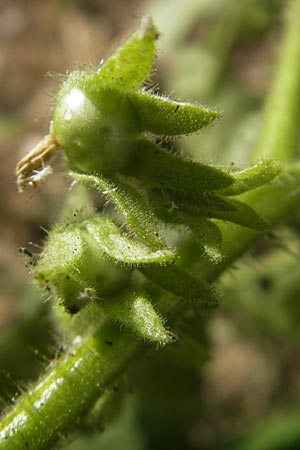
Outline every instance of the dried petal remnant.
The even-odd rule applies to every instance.
[[[44,164],[55,152],[59,146],[54,136],[52,129],[52,123],[50,129],[50,133],[43,138],[28,154],[17,163],[16,171],[17,181],[19,192],[23,192],[28,185],[36,188],[45,177],[51,173],[50,166],[44,166]],[[37,176],[37,174],[43,174],[43,176]]]

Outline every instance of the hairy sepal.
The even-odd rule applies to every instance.
[[[129,329],[141,339],[148,341],[159,346],[163,346],[174,341],[175,336],[164,327],[163,321],[157,312],[149,299],[145,293],[132,290],[125,290],[123,293],[110,299],[101,300],[100,305],[103,308],[109,319]]]
[[[160,219],[171,223],[188,225],[192,229],[194,229],[195,221],[200,220],[220,219],[221,220],[235,223],[239,225],[259,231],[266,231],[269,227],[268,223],[259,215],[255,211],[252,207],[241,201],[234,198],[217,196],[213,193],[204,195],[193,195],[192,193],[188,195],[171,190],[150,190],[149,199],[155,212]],[[197,240],[201,239],[199,232],[197,232]],[[217,237],[216,243],[221,240]]]
[[[225,196],[235,196],[262,186],[271,181],[281,172],[282,168],[276,161],[272,160],[265,160],[243,170],[239,171],[231,172],[235,180],[234,184],[226,188],[221,190],[220,193]]]
[[[160,249],[167,246],[160,229],[159,224],[154,215],[151,211],[143,196],[135,189],[131,186],[116,179],[113,181],[99,176],[88,175],[71,172],[71,177],[75,180],[88,186],[95,189],[105,195],[109,202],[113,203],[117,210],[121,212],[124,221],[128,229],[135,234],[136,237],[151,248]]]
[[[138,142],[135,155],[131,162],[124,170],[125,174],[135,177],[149,186],[172,189],[189,194],[201,193],[208,191],[217,190],[229,186],[234,182],[234,178],[224,171],[214,167],[177,156],[161,148],[152,142],[145,139]]]
[[[87,220],[84,225],[86,228],[89,234],[93,239],[100,253],[105,255],[116,263],[118,264],[137,267],[141,265],[153,264],[162,265],[173,263],[175,258],[174,252],[167,248],[157,250],[150,248],[142,243],[127,236],[108,218],[98,216],[93,218],[93,220]]]
[[[268,223],[260,216],[256,213],[254,209],[243,202],[234,198],[222,197],[211,193],[201,197],[181,195],[173,191],[168,191],[170,205],[176,205],[172,212],[175,216],[175,220],[179,215],[177,209],[194,218],[200,217],[209,219],[213,218],[231,222],[258,231],[266,231],[269,227]]]
[[[136,109],[140,119],[142,129],[157,135],[169,136],[173,136],[193,133],[208,125],[221,116],[220,113],[212,109],[184,102],[175,101],[164,97],[151,94],[151,93],[139,91],[134,91],[129,94],[129,98]]]
[[[189,301],[200,301],[207,304],[219,304],[219,297],[215,290],[211,287],[203,280],[193,275],[176,265],[160,267],[152,266],[141,268],[140,271],[149,279],[160,287],[175,295],[183,298]]]
[[[130,90],[139,87],[148,76],[152,65],[155,54],[155,42],[160,34],[150,18],[144,17],[141,22],[140,29],[136,32],[103,63],[99,67],[96,73],[88,81],[87,88],[96,92],[99,86],[118,86],[119,89]]]
[[[204,255],[213,263],[217,264],[222,262],[224,256],[222,252],[222,234],[219,228],[213,221],[200,217],[195,217],[184,215],[183,221],[190,227],[199,246]]]

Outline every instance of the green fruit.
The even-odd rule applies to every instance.
[[[84,173],[98,173],[109,175],[122,169],[128,162],[136,147],[136,143],[140,136],[140,128],[139,119],[135,110],[126,94],[109,88],[88,89],[86,85],[90,86],[90,80],[95,74],[87,75],[83,72],[73,72],[66,81],[58,94],[53,116],[53,132],[58,143],[65,152],[72,169]]]

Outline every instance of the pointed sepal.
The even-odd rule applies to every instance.
[[[148,341],[160,346],[163,346],[175,340],[175,336],[165,328],[162,320],[149,299],[143,292],[135,292],[131,290],[126,290],[118,296],[98,302],[108,316],[108,318],[129,329],[139,337],[140,339]]]
[[[254,189],[264,185],[269,182],[273,180],[281,171],[281,167],[278,163],[273,160],[266,160],[244,170],[232,172],[235,182],[230,186],[222,190],[220,194],[228,196],[234,196]]]
[[[102,177],[71,172],[71,177],[75,180],[87,186],[94,188],[106,196],[108,201],[114,204],[118,211],[120,211],[123,219],[128,229],[139,239],[145,244],[152,248],[160,249],[167,246],[160,230],[158,222],[146,202],[143,196],[135,189],[127,184],[118,180],[111,181]]]
[[[184,102],[175,101],[164,97],[151,94],[147,92],[134,91],[128,94],[128,95],[138,114],[141,124],[143,130],[148,131],[156,135],[173,136],[193,133],[208,125],[221,116],[220,113],[212,109]]]
[[[267,230],[269,227],[268,223],[260,216],[256,213],[254,209],[243,202],[233,198],[223,197],[212,194],[197,198],[195,195],[194,198],[182,195],[169,191],[170,198],[176,205],[179,210],[190,216],[195,217],[201,216],[209,219],[214,218],[235,223],[254,230],[263,232]]]
[[[152,65],[155,54],[155,42],[159,35],[158,30],[150,18],[144,17],[141,23],[140,29],[136,32],[120,47],[98,68],[97,72],[86,81],[86,89],[96,91],[98,88],[109,87],[115,88],[121,91],[134,89],[139,87],[148,76]]]
[[[204,254],[212,263],[221,263],[223,259],[222,246],[222,234],[218,226],[213,222],[204,218],[200,217],[193,217],[185,215],[185,221],[188,225],[192,231],[196,240]]]
[[[268,223],[259,215],[255,211],[254,209],[245,203],[235,199],[229,198],[224,199],[220,197],[215,196],[211,196],[212,201],[212,205],[207,207],[208,216],[226,221],[232,222],[237,224],[260,232],[267,231],[269,227]]]
[[[90,237],[95,241],[97,249],[102,255],[120,265],[135,266],[153,264],[163,265],[171,263],[174,261],[175,256],[173,251],[167,248],[159,249],[155,250],[150,248],[142,243],[127,236],[109,219],[104,217],[96,216],[90,219],[83,224],[88,232]]]
[[[209,304],[219,304],[219,299],[218,295],[212,287],[198,277],[196,277],[178,266],[174,265],[173,265],[163,267],[151,266],[139,269],[146,277],[162,288],[175,295],[191,301],[200,301]]]
[[[212,166],[189,160],[173,154],[161,148],[152,142],[147,140],[140,140],[136,153],[130,163],[124,170],[126,174],[137,178],[145,184],[154,187],[172,189],[176,191],[183,192],[191,195],[219,189],[229,186],[234,182],[234,178],[229,174],[224,171]]]

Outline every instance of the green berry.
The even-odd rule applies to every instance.
[[[111,89],[100,89],[96,92],[87,93],[84,88],[88,76],[78,72],[72,74],[64,84],[61,90],[58,94],[53,117],[53,129],[56,140],[66,154],[72,169],[84,173],[100,173],[109,175],[123,168],[127,163],[135,147],[134,143],[140,135],[139,122],[136,112],[126,95]]]

